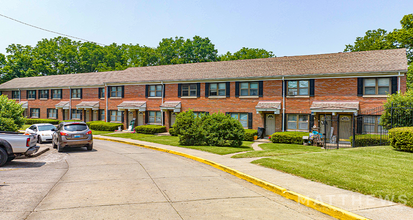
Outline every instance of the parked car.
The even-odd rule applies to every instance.
[[[43,142],[47,142],[52,141],[52,136],[56,128],[54,125],[47,123],[43,123],[45,124],[34,124],[32,125],[28,128],[25,131],[26,134],[35,134],[37,138],[38,143],[42,144]]]
[[[90,151],[93,149],[93,140],[92,131],[88,127],[86,123],[82,122],[61,122],[57,127],[56,131],[53,133],[52,144],[54,148],[57,148],[58,152],[62,152],[65,147],[81,147],[86,146],[87,150]]]
[[[16,156],[21,155],[31,155],[35,153],[39,150],[39,146],[36,146],[36,137],[33,135],[25,135],[20,133],[0,131],[0,166],[3,166],[7,162],[13,160]]]

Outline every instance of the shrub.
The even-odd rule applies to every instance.
[[[302,136],[309,136],[309,133],[307,132],[275,132],[271,137],[271,141],[274,143],[279,143],[298,144],[302,144],[303,142]]]
[[[355,145],[356,147],[371,146],[375,146],[389,143],[389,139],[385,136],[376,135],[372,134],[364,134],[362,135],[356,135],[355,138],[356,138]],[[353,137],[351,136],[349,137],[351,144],[353,144]]]
[[[59,124],[60,122],[59,120],[51,119],[26,119],[26,120],[25,124],[28,125],[34,124],[45,123],[55,124]]]
[[[391,146],[397,150],[412,152],[413,152],[413,127],[405,127],[401,128],[394,128],[389,130],[390,138],[390,142]]]
[[[413,90],[410,90],[405,93],[397,93],[390,95],[388,95],[386,103],[384,103],[384,111],[380,118],[380,125],[387,129],[387,130],[392,128],[399,127],[405,127],[411,125],[411,115],[413,114],[413,110],[411,107],[413,104]]]
[[[176,118],[174,126],[174,133],[178,135],[180,145],[194,145],[198,146],[202,145],[217,146],[230,146],[234,147],[241,146],[244,138],[245,132],[240,122],[228,116],[221,113],[217,113],[210,115],[202,115],[196,118],[192,111],[188,109],[188,111],[180,113]]]
[[[174,128],[170,128],[169,130],[169,134],[172,136],[178,136]]]
[[[82,122],[84,121],[78,120],[64,120],[61,122]]]
[[[25,122],[25,117],[23,117],[23,114],[24,110],[21,105],[14,100],[6,98],[8,97],[1,94],[0,99],[0,131],[16,131],[21,127],[22,127]]]
[[[247,141],[252,141],[254,140],[254,136],[257,135],[258,135],[258,134],[257,130],[249,129],[245,129],[245,133],[244,140]]]
[[[165,126],[155,125],[143,125],[135,127],[135,132],[137,133],[150,134],[161,133],[166,132],[166,128]]]
[[[118,130],[119,125],[120,126],[122,130],[124,127],[122,123],[115,123],[100,121],[91,121],[86,123],[91,130],[102,131],[113,131]]]

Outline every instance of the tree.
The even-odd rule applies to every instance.
[[[399,127],[403,127],[412,126],[413,122],[413,109],[411,108],[413,105],[413,90],[409,90],[404,94],[396,93],[388,96],[386,103],[384,105],[384,112],[380,118],[380,125],[387,129],[387,130],[392,128]]]
[[[232,55],[229,51],[225,54],[220,56],[219,58],[221,61],[236,60],[250,59],[267,58],[275,57],[275,56],[272,51],[267,51],[263,49],[255,48],[249,48],[243,47],[243,48],[233,54]]]
[[[16,131],[20,128],[22,127],[25,122],[25,117],[23,117],[23,114],[24,110],[21,105],[14,100],[10,99],[8,99],[6,95],[1,95],[0,98],[0,130],[3,131]]]
[[[367,30],[365,37],[357,37],[353,45],[346,45],[344,52],[362,51],[373,50],[391,49],[400,48],[406,48],[407,57],[409,66],[407,74],[407,85],[408,89],[413,88],[413,23],[413,14],[409,14],[404,16],[400,22],[402,29],[395,29],[391,32],[382,29],[372,30]]]

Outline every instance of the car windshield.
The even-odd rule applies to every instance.
[[[56,128],[55,126],[51,125],[40,125],[42,126],[38,126],[38,130],[41,131],[49,131]]]
[[[87,129],[87,125],[83,124],[68,124],[70,125],[65,125],[64,128],[64,130],[71,131],[82,131]]]

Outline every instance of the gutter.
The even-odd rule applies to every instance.
[[[161,106],[162,106],[164,102],[164,97],[163,99],[164,95],[164,91],[165,93],[164,88],[164,84],[161,80],[162,89],[161,98],[162,96]],[[161,109],[161,115],[162,113],[161,118],[161,123],[163,127],[164,125],[164,121],[163,112]]]
[[[398,76],[398,93],[402,92],[401,91],[401,87],[400,89],[401,85],[401,74],[399,71]]]
[[[285,130],[285,94],[284,94],[286,89],[284,87],[286,86],[285,83],[284,77],[282,77],[282,98],[283,96],[282,105],[282,132],[286,131]]]
[[[69,105],[69,120],[73,119],[72,118],[72,114],[71,109],[72,111],[71,107],[72,101],[71,93],[72,95],[71,88],[70,86],[69,88],[69,98],[70,96]]]
[[[109,122],[108,119],[109,115],[108,117],[108,94],[109,92],[107,87],[107,83],[104,84],[105,88],[105,97],[104,95],[105,99],[105,121],[108,122]]]

